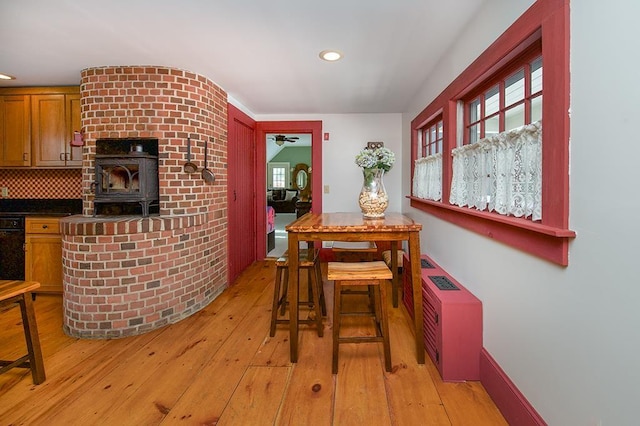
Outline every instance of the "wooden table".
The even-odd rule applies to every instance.
[[[397,250],[399,241],[408,241],[412,275],[414,311],[414,330],[417,360],[419,364],[424,364],[425,358],[423,335],[423,320],[419,233],[422,229],[422,225],[399,213],[386,213],[384,219],[364,219],[361,213],[308,213],[285,227],[288,233],[289,279],[291,283],[297,283],[299,274],[298,267],[298,249],[300,241],[390,241],[392,253],[392,271],[397,280]],[[298,354],[298,315],[290,315],[290,356],[291,362],[297,362]],[[296,306],[299,288],[297,284],[291,284],[289,288],[289,296],[290,306]]]

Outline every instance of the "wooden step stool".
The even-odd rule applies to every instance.
[[[27,354],[14,361],[8,361],[0,360],[0,374],[4,373],[16,367],[25,368],[30,368],[32,375],[34,384],[39,384],[45,381],[46,377],[33,305],[31,292],[40,287],[40,283],[33,281],[0,280],[0,306],[12,304],[20,304],[23,326],[28,352]]]
[[[337,375],[338,369],[338,360],[339,344],[346,343],[359,343],[382,342],[383,344],[386,371],[391,372],[391,361],[386,301],[384,282],[393,278],[393,274],[383,261],[375,261],[371,262],[329,262],[327,279],[334,281],[333,346],[332,373]],[[342,312],[342,287],[346,286],[366,286],[373,287],[374,308],[371,313],[365,313],[375,318],[376,336],[340,336],[341,315],[363,315],[361,312],[354,313]]]
[[[308,301],[297,301],[297,308],[293,312],[290,308],[289,316],[294,315],[299,315],[299,306],[307,305],[315,311],[315,318],[311,318],[297,321],[306,325],[315,323],[319,337],[323,337],[323,330],[322,317],[327,315],[326,304],[323,289],[319,253],[319,249],[301,249],[299,252],[299,270],[306,269],[308,273]],[[284,316],[288,301],[288,280],[289,272],[288,251],[281,257],[276,260],[276,275],[271,317],[270,335],[272,338],[275,334],[276,324],[289,324],[289,319],[278,319],[278,311],[280,311],[280,316]]]

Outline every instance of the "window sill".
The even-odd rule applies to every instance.
[[[411,196],[407,196],[411,201],[411,206],[420,210],[467,229],[496,240],[526,252],[563,266],[568,266],[568,248],[570,240],[576,237],[575,231],[550,226],[524,219],[500,215],[470,208],[465,208],[434,201],[426,200]]]

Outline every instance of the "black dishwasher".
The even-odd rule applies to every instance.
[[[0,218],[0,279],[13,280],[25,280],[25,253],[24,249],[25,237],[25,222],[23,216],[4,216]]]

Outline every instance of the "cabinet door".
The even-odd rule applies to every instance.
[[[40,282],[41,286],[37,291],[39,292],[62,293],[63,289],[62,258],[62,241],[60,235],[47,235],[27,234],[25,240],[25,279]]]
[[[67,149],[66,160],[66,165],[69,167],[82,167],[82,146],[73,146],[70,142],[73,138],[74,132],[81,132],[81,117],[80,94],[76,94],[72,95],[66,95],[66,111],[67,119],[66,121],[68,129],[67,139],[65,141],[65,145]]]
[[[67,133],[65,109],[65,95],[61,94],[53,94],[51,95],[35,95],[31,96],[32,108],[32,141],[34,152],[34,166],[38,167],[57,166],[65,166],[65,141],[67,138]]]
[[[27,95],[5,95],[0,97],[0,166],[15,167],[23,167],[31,165],[31,160],[30,107],[30,97]]]

